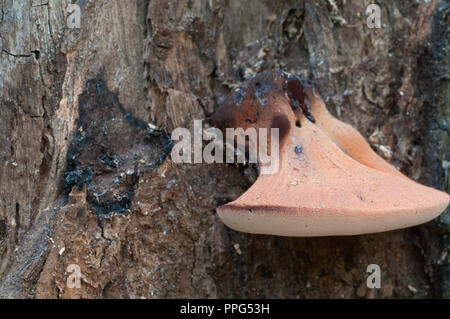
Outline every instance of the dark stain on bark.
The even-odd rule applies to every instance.
[[[0,220],[0,241],[2,241],[6,238],[7,232],[7,226],[5,220],[1,219],[3,220]]]
[[[76,122],[76,130],[72,138],[67,155],[67,167],[64,175],[63,188],[65,195],[69,194],[73,187],[80,189],[86,184],[87,195],[86,199],[92,211],[100,220],[109,217],[113,214],[119,214],[128,213],[132,201],[134,197],[134,189],[140,175],[159,166],[171,150],[172,142],[165,132],[150,127],[143,121],[135,117],[120,104],[117,94],[110,91],[102,79],[89,79],[86,84],[86,89],[79,97],[79,117]]]

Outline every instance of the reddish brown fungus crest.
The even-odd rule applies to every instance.
[[[306,118],[314,123],[315,121],[310,109],[309,102],[306,96],[305,87],[312,87],[311,83],[305,79],[301,76],[298,76],[290,74],[284,73],[285,77],[286,85],[286,90],[285,90],[288,95],[290,100],[290,104],[294,112],[297,112],[299,108],[300,108]]]
[[[313,122],[316,122],[311,112],[310,104],[305,91],[305,88],[312,88],[311,82],[301,75],[295,75],[282,71],[273,71],[268,77],[260,76],[253,78],[243,85],[235,89],[233,93],[221,104],[224,105],[231,105],[240,106],[247,97],[251,102],[251,106],[261,107],[265,107],[269,101],[268,97],[269,93],[278,94],[283,93],[288,97],[290,105],[295,114],[296,113],[300,112],[308,119]],[[254,122],[252,120],[247,119],[247,122]]]

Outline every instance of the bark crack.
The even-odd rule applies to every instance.
[[[31,54],[18,54],[12,53],[5,49],[2,49],[2,52],[14,57],[18,58],[21,57],[31,57]]]
[[[48,17],[47,22],[49,30],[50,36],[51,39],[54,47],[55,50],[57,46],[55,42],[53,31],[51,23],[51,15],[50,6],[47,5],[47,11]]]
[[[48,1],[47,3],[43,3],[36,5],[32,6],[32,8],[44,6],[48,6]]]

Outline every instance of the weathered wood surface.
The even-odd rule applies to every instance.
[[[252,184],[252,168],[221,165],[176,165],[167,157],[168,141],[164,133],[150,133],[145,126],[152,121],[169,134],[174,127],[191,126],[193,118],[207,121],[219,101],[236,83],[262,70],[279,68],[311,77],[332,112],[357,127],[382,156],[413,178],[428,185],[449,191],[450,143],[449,134],[448,29],[449,7],[447,1],[381,1],[382,29],[371,29],[366,26],[365,8],[371,1],[245,1],[144,1],[78,1],[82,11],[81,30],[66,27],[67,5],[60,0],[24,1],[0,0],[0,109],[0,296],[65,298],[130,297],[162,298],[167,297],[368,297],[450,297],[450,262],[448,256],[450,221],[448,213],[426,225],[388,233],[340,238],[290,238],[248,235],[229,230],[217,219],[214,208],[236,198]],[[365,282],[367,264],[379,264],[382,270],[382,287],[378,290],[367,289]],[[80,290],[66,287],[69,264],[79,265],[82,275]],[[72,187],[85,185],[83,190],[69,192]]]

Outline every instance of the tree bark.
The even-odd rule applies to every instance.
[[[81,11],[81,28],[70,29],[67,24],[69,1],[52,0],[0,1],[0,108],[0,296],[4,298],[164,298],[173,297],[196,298],[337,298],[450,297],[450,261],[448,257],[450,218],[448,211],[430,223],[408,229],[370,235],[334,238],[289,238],[238,233],[225,227],[214,213],[216,207],[241,195],[251,185],[255,171],[250,167],[215,164],[174,164],[170,157],[170,134],[175,127],[191,127],[194,119],[208,121],[218,102],[238,83],[266,69],[282,69],[311,78],[331,112],[360,131],[379,154],[416,181],[449,191],[450,135],[448,25],[450,7],[447,1],[406,2],[398,0],[377,2],[381,9],[381,29],[367,27],[365,11],[371,0],[288,1],[182,0],[77,1]],[[367,265],[378,264],[382,272],[381,289],[366,288]],[[72,264],[79,268],[81,280],[79,289],[68,286]],[[160,129],[153,129],[147,123],[153,123]]]

